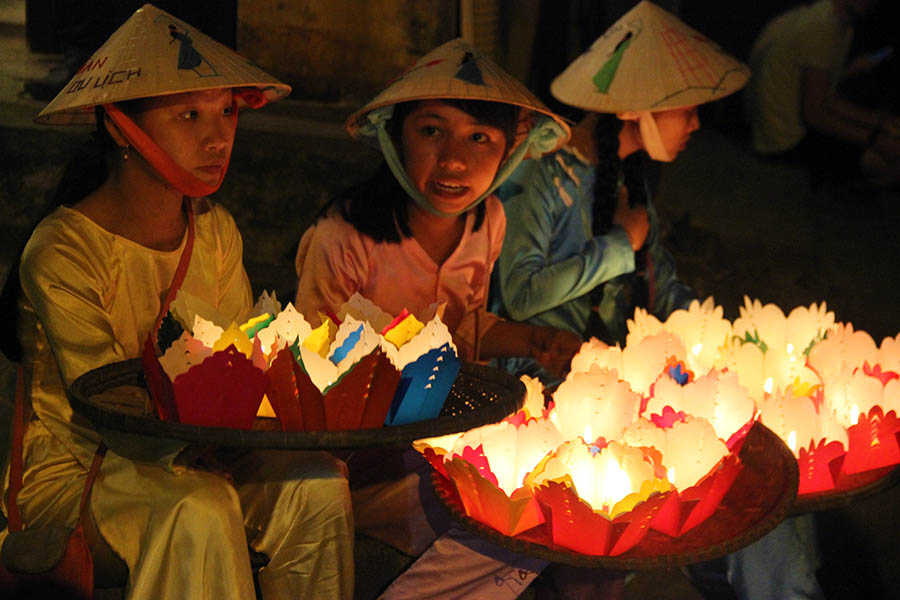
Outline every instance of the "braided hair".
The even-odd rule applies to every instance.
[[[644,150],[633,152],[623,160],[619,156],[619,136],[624,122],[614,115],[598,114],[595,130],[595,139],[598,163],[596,169],[592,230],[594,235],[603,235],[613,227],[613,219],[618,201],[617,192],[621,181],[626,186],[630,206],[647,205],[648,195],[644,175]],[[625,303],[625,314],[633,313],[635,306],[648,307],[650,300],[650,289],[645,275],[648,261],[647,250],[645,246],[635,252],[635,271],[618,277]],[[607,342],[613,341],[605,325],[598,322],[591,325],[597,329],[591,332]],[[601,284],[591,292],[592,304],[597,305],[602,301],[605,284]]]
[[[634,152],[623,160],[619,156],[619,136],[624,122],[612,114],[598,114],[594,131],[598,162],[596,170],[593,210],[592,232],[595,236],[607,233],[613,227],[613,219],[617,204],[617,190],[623,178],[628,194],[630,206],[646,205],[648,201],[644,175],[644,151]]]

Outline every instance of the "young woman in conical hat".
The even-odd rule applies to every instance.
[[[346,122],[351,136],[377,141],[386,161],[373,178],[339,196],[302,238],[295,261],[299,280],[296,305],[305,315],[334,312],[356,291],[393,315],[405,308],[416,314],[426,314],[429,304],[446,303],[444,318],[464,359],[475,360],[501,355],[536,356],[558,371],[574,353],[573,339],[549,329],[506,323],[485,310],[491,268],[501,246],[506,219],[494,191],[526,156],[538,156],[559,146],[568,136],[568,126],[518,82],[462,40],[453,40],[430,52]]]
[[[655,211],[649,199],[642,166],[646,157],[665,162],[675,159],[699,124],[696,105],[718,99],[741,88],[747,80],[749,70],[706,38],[651,2],[641,2],[617,21],[555,79],[550,90],[558,100],[585,111],[585,117],[574,127],[570,145],[552,156],[522,164],[500,191],[509,220],[508,233],[494,276],[501,313],[518,320],[566,329],[586,338],[595,336],[609,343],[625,342],[626,321],[640,305],[663,319],[673,310],[688,305],[695,293],[678,280],[672,259],[661,245]],[[553,378],[532,362],[519,361],[509,367]]]
[[[269,560],[257,580],[264,598],[350,598],[352,594],[352,524],[344,465],[325,453],[242,453],[216,457],[217,470],[204,469],[181,444],[131,436],[124,440],[101,434],[69,407],[64,390],[80,375],[102,365],[140,356],[146,339],[153,339],[171,287],[177,287],[232,321],[242,322],[251,307],[250,285],[242,264],[242,241],[230,213],[206,197],[221,185],[231,157],[238,110],[287,96],[289,88],[182,21],[146,4],[112,35],[36,120],[51,123],[97,122],[95,161],[82,154],[58,193],[61,205],[37,225],[23,252],[16,281],[19,310],[18,337],[34,412],[22,444],[26,477],[16,502],[27,527],[73,526],[89,466],[102,459],[90,497],[90,537],[95,551],[109,548],[127,569],[128,599],[196,598],[245,600],[255,595],[249,552],[262,552]]]
[[[465,41],[453,40],[427,54],[346,122],[352,136],[377,142],[386,161],[371,179],[339,196],[301,239],[296,259],[299,282],[295,304],[305,315],[334,312],[357,291],[392,315],[407,309],[414,314],[427,315],[432,304],[446,304],[443,316],[463,360],[477,360],[499,355],[531,356],[557,372],[566,367],[581,341],[576,336],[543,327],[505,322],[485,309],[492,265],[502,246],[506,218],[494,191],[525,156],[535,157],[559,147],[568,137],[568,126],[521,85]],[[348,462],[357,529],[415,557],[430,549],[385,592],[384,598],[458,597],[465,589],[472,597],[513,598],[527,585],[545,562],[512,554],[473,538],[461,543],[459,532],[434,539],[450,526],[429,485],[430,468],[416,450],[359,451]]]

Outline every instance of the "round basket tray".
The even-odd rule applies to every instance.
[[[408,444],[416,439],[444,435],[499,421],[519,409],[524,401],[525,386],[506,371],[464,362],[438,418],[403,425],[361,430],[281,432],[275,419],[258,418],[253,429],[245,430],[197,426],[162,420],[141,414],[143,406],[136,408],[134,403],[117,401],[116,388],[124,390],[146,387],[140,359],[134,359],[104,366],[86,373],[76,379],[66,393],[75,412],[88,418],[98,430],[107,430],[198,443],[216,444],[234,447],[307,450]],[[134,396],[133,392],[120,397]]]
[[[432,475],[432,482],[440,499],[461,525],[475,534],[513,551],[551,561],[586,567],[600,567],[617,570],[631,570],[678,566],[707,560],[729,554],[756,541],[770,531],[788,515],[797,492],[798,478],[797,464],[789,450],[773,432],[758,423],[750,431],[740,454],[743,468],[716,512],[705,521],[681,536],[674,537],[652,530],[634,547],[617,556],[598,556],[582,554],[553,543],[548,522],[512,537],[504,535],[466,515],[462,502],[452,482],[435,471]]]
[[[896,485],[900,480],[900,467],[895,465],[871,470],[848,476],[842,476],[834,489],[820,492],[798,495],[792,510],[792,514],[801,514],[844,507],[864,497],[878,493]]]

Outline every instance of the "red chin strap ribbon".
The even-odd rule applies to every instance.
[[[168,156],[151,138],[114,104],[104,104],[103,108],[132,147],[134,147],[164,180],[188,197],[201,197],[210,195],[217,191],[222,184],[230,162],[230,156],[223,168],[218,182],[214,185],[207,184],[189,173]],[[259,89],[251,87],[233,88],[233,121],[236,127],[238,111],[237,100],[242,100],[248,107],[256,109],[267,104],[268,100]]]

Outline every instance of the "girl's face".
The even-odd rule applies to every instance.
[[[232,91],[226,88],[213,90],[175,94],[148,99],[146,109],[135,115],[134,120],[160,147],[167,155],[186,171],[208,185],[218,184],[228,164],[234,141],[235,125],[232,103]]]
[[[700,124],[696,106],[662,111],[654,114],[658,130],[663,144],[670,157],[675,158],[686,146],[691,134],[699,128]]]
[[[401,132],[404,164],[410,180],[435,208],[445,213],[456,213],[464,209],[485,192],[493,181],[506,150],[506,137],[501,129],[480,122],[467,113],[441,101],[421,101],[404,120]]]

